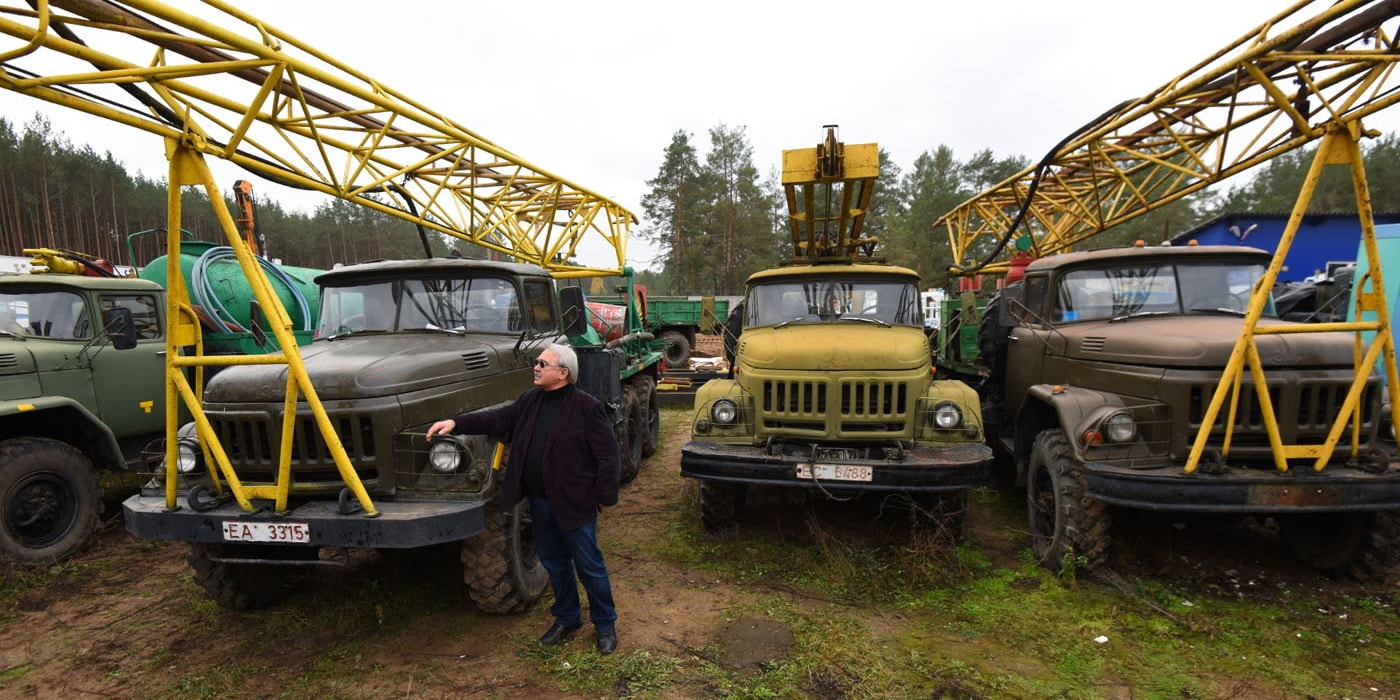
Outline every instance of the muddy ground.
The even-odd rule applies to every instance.
[[[549,624],[546,602],[521,615],[499,616],[476,612],[463,594],[441,595],[461,582],[430,569],[396,569],[375,554],[356,557],[345,569],[322,569],[294,599],[274,610],[238,613],[213,606],[191,580],[183,544],[136,541],[112,518],[94,545],[74,561],[11,599],[0,599],[0,698],[267,697],[527,698],[567,696],[557,678],[541,672],[532,642]],[[734,669],[753,668],[785,654],[792,633],[774,622],[731,615],[769,596],[797,597],[804,609],[837,608],[896,639],[919,631],[899,629],[912,623],[899,614],[827,600],[781,582],[739,585],[728,577],[650,554],[649,539],[696,513],[685,505],[695,486],[677,474],[683,431],[671,430],[638,479],[624,488],[620,504],[604,513],[600,526],[619,606],[620,658],[638,650],[691,665],[705,659]],[[1333,580],[1300,568],[1247,528],[1214,531],[1167,526],[1155,540],[1134,547],[1143,553],[1122,576],[1165,575],[1196,580],[1203,589],[1264,598],[1284,584],[1330,597],[1359,594],[1356,584]],[[985,507],[969,512],[968,537],[995,562],[1015,569],[1025,558],[1024,524]],[[810,543],[812,512],[775,503],[755,508],[744,528],[771,540]],[[877,544],[889,534],[871,530],[860,513],[832,503],[816,512],[832,532],[848,532],[858,545]],[[666,692],[670,697],[715,696],[707,688],[681,687]],[[403,607],[421,599],[432,614],[405,616]],[[569,644],[588,651],[594,642],[588,627]],[[33,577],[10,570],[4,576]]]

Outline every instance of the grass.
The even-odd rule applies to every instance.
[[[1069,578],[1036,566],[1025,545],[1019,499],[983,490],[971,494],[969,507],[1007,533],[1010,553],[993,556],[985,527],[955,549],[918,536],[867,547],[821,518],[791,520],[801,537],[744,529],[716,536],[701,529],[692,487],[672,464],[653,458],[640,478],[657,480],[664,520],[643,535],[618,533],[626,560],[658,561],[657,585],[682,585],[680,572],[694,569],[715,593],[720,625],[759,620],[792,634],[786,649],[748,665],[735,665],[723,634],[695,648],[639,642],[605,658],[595,654],[591,640],[547,649],[529,643],[538,614],[519,623],[474,611],[451,568],[411,561],[342,575],[319,575],[316,586],[267,611],[228,612],[201,597],[187,578],[146,583],[169,588],[180,625],[169,642],[132,650],[139,663],[114,669],[131,695],[166,698],[254,696],[285,698],[508,696],[798,698],[1065,698],[1384,697],[1398,694],[1393,679],[1400,678],[1400,592],[1393,588],[1345,589],[1280,583],[1261,595],[1244,595],[1226,586],[1166,577],[1104,578],[1078,570]],[[0,627],[21,623],[30,600],[80,590],[81,580],[111,564],[84,561],[46,568],[7,570],[0,582]],[[507,653],[489,664],[459,655],[460,642],[486,634]],[[22,658],[10,668],[0,668],[0,695],[23,686],[40,668]],[[685,438],[686,412],[663,408],[663,444]],[[149,624],[135,617],[110,623],[134,630]]]

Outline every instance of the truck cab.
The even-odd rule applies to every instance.
[[[709,530],[732,526],[741,512],[747,486],[792,487],[816,493],[879,491],[904,494],[933,507],[930,512],[961,519],[961,499],[966,489],[982,484],[991,452],[984,444],[977,394],[961,381],[933,379],[929,341],[924,329],[917,274],[908,269],[872,261],[784,266],[757,273],[749,277],[732,378],[711,380],[697,390],[691,440],[682,449],[682,475],[700,480],[702,521]]]
[[[6,436],[0,446],[0,558],[24,563],[57,560],[73,555],[90,537],[102,508],[99,470],[124,471],[136,467],[142,447],[165,430],[165,295],[158,284],[140,279],[57,274],[29,274],[0,277],[0,426]]]

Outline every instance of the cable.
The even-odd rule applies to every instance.
[[[206,273],[213,263],[237,256],[230,246],[217,246],[209,249],[196,260],[191,271],[191,293],[196,303],[209,311],[208,318],[217,330],[226,333],[241,332],[228,324],[234,319],[212,287]],[[301,331],[313,330],[315,321],[312,317],[309,304],[297,281],[284,270],[274,265],[265,258],[257,257],[257,261],[269,277],[281,282],[291,293],[301,314],[302,324]]]

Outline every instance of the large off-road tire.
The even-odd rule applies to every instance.
[[[1106,561],[1111,541],[1111,520],[1106,504],[1088,497],[1081,466],[1074,462],[1064,432],[1058,429],[1050,429],[1037,435],[1031,455],[1027,485],[1028,510],[1032,549],[1039,563],[1052,571],[1063,572],[1067,569],[1090,570],[1101,565]],[[1065,556],[1074,557],[1071,566],[1066,567]]]
[[[675,369],[689,369],[688,361],[691,354],[690,342],[684,333],[674,330],[670,330],[660,333],[660,339],[667,341],[663,354],[668,368]]]
[[[485,505],[485,531],[463,542],[460,557],[469,596],[479,609],[492,613],[514,613],[526,611],[540,596],[548,580],[548,575],[538,558],[530,522],[528,502],[523,500],[508,512],[501,512],[494,501]]]
[[[626,484],[636,479],[640,471],[643,458],[645,437],[648,431],[642,400],[634,383],[629,382],[624,388],[622,409],[623,419],[619,422],[617,439],[619,444],[621,465],[620,484]]]
[[[962,540],[965,527],[967,495],[965,491],[941,493],[920,494],[912,498],[911,525],[916,532],[924,533],[941,546],[956,547]]]
[[[25,564],[49,562],[70,558],[86,545],[96,528],[102,508],[102,493],[97,473],[91,461],[81,452],[66,443],[44,438],[17,438],[0,442],[0,559]]]
[[[744,484],[706,480],[701,480],[699,486],[699,507],[702,526],[709,532],[717,532],[731,529],[736,526],[743,509],[747,488]]]
[[[1400,562],[1400,514],[1392,511],[1375,512],[1353,512],[1277,517],[1280,538],[1295,558],[1308,566],[1333,575],[1344,575],[1363,582],[1382,581]]]
[[[643,398],[642,403],[643,407],[642,412],[645,417],[646,426],[642,434],[642,459],[648,458],[653,455],[659,447],[660,431],[660,411],[655,379],[650,376],[642,376],[637,379],[637,395]]]
[[[215,559],[275,559],[293,562],[313,561],[319,556],[319,548],[313,547],[274,545],[226,544],[193,542],[187,555],[187,561],[192,568],[194,582],[205,591],[206,596],[225,608],[236,610],[248,610],[266,608],[284,600],[293,594],[310,575],[310,568],[304,565],[280,564],[234,563]]]

